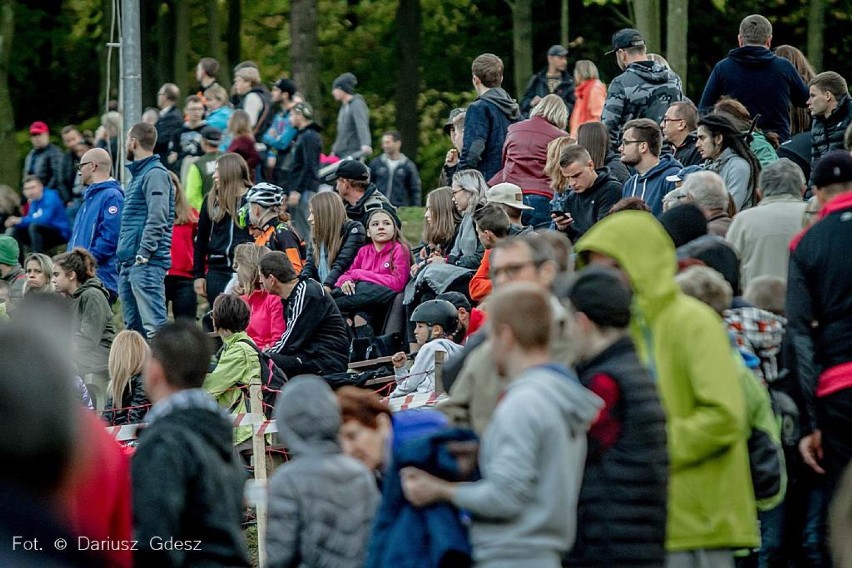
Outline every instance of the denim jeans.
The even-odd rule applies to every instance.
[[[121,301],[125,328],[135,330],[150,339],[167,323],[167,315],[165,295],[165,283],[166,269],[148,264],[138,265],[121,266],[119,277],[119,297]]]
[[[531,226],[535,229],[549,228],[552,220],[550,216],[550,198],[541,195],[529,194],[523,194],[523,204],[535,208],[531,210],[524,210],[522,216],[522,223],[526,226]]]
[[[827,512],[830,500],[831,492],[829,484],[823,479],[818,479],[811,487],[807,497],[805,524],[802,536],[802,543],[803,555],[809,568],[819,568],[832,566],[828,556],[827,541]]]
[[[760,524],[761,542],[758,564],[759,568],[780,568],[788,566],[784,540],[785,503],[783,502],[771,510],[757,512]]]

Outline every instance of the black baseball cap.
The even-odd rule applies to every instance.
[[[356,181],[361,181],[370,182],[370,173],[368,168],[363,162],[352,159],[347,159],[340,162],[337,168],[328,178],[329,182],[341,178]]]
[[[607,327],[624,328],[628,326],[631,317],[632,291],[619,272],[612,268],[596,266],[592,266],[583,270],[575,276],[568,289],[567,298],[571,303],[576,311],[584,313],[588,318],[598,326]]]
[[[625,49],[633,47],[638,47],[645,46],[645,40],[638,30],[631,28],[625,28],[613,34],[611,42],[612,49],[604,54],[609,55],[621,49]]]
[[[444,123],[443,127],[443,131],[445,135],[449,135],[451,130],[454,126],[453,125],[453,120],[460,114],[465,111],[463,108],[455,108],[450,112],[448,120]]]
[[[829,152],[822,156],[816,164],[811,177],[812,183],[815,187],[820,188],[839,183],[845,183],[852,182],[852,156],[848,151],[842,150],[836,150]]]
[[[569,52],[568,49],[561,45],[557,44],[550,47],[547,53],[548,56],[558,56],[560,57],[568,55]]]
[[[273,88],[277,88],[283,92],[287,93],[292,97],[296,93],[297,87],[294,81],[290,79],[286,78],[281,78],[273,84]]]
[[[438,295],[435,299],[441,300],[445,300],[453,304],[456,309],[464,308],[469,312],[471,309],[471,303],[465,295],[456,291],[449,291]]]
[[[201,129],[200,134],[203,139],[211,143],[217,144],[221,142],[222,138],[222,133],[219,129],[212,126],[206,126]]]

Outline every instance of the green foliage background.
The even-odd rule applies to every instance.
[[[105,105],[107,44],[110,34],[112,0],[19,0],[16,4],[16,21],[10,75],[10,86],[22,160],[29,146],[25,128],[33,120],[47,120],[55,134],[65,124],[80,123],[93,130]],[[512,15],[506,0],[422,0],[422,30],[421,87],[418,103],[421,137],[417,160],[426,189],[434,187],[449,142],[440,129],[450,110],[473,99],[469,68],[471,59],[481,52],[496,52],[506,62],[505,86],[512,94],[518,91],[512,80]],[[398,78],[407,71],[397,66],[397,37],[394,25],[397,2],[389,0],[318,0],[322,101],[311,101],[320,108],[327,149],[333,139],[337,106],[330,97],[331,82],[340,72],[353,71],[359,79],[359,90],[368,99],[376,149],[381,132],[395,127],[395,90]],[[774,46],[786,43],[805,48],[809,0],[742,0],[735,2],[690,0],[689,23],[689,66],[687,94],[696,101],[714,64],[735,46],[739,19],[757,11],[774,21]],[[148,17],[143,45],[145,65],[143,106],[151,106],[159,84],[170,80],[194,86],[193,68],[197,59],[210,54],[208,8],[211,1],[219,1],[222,46],[228,46],[226,0],[143,0],[144,9],[162,18]],[[246,1],[242,2],[241,58],[258,61],[264,81],[270,82],[289,73],[289,0]],[[612,31],[624,26],[629,13],[625,0],[570,0],[570,38],[578,42],[569,58],[596,60],[605,82],[619,73],[613,57],[604,57]],[[852,0],[826,0],[826,20],[824,66],[851,78],[852,37],[848,34]],[[533,0],[535,69],[541,68],[547,48],[559,40],[560,0]],[[174,7],[173,2],[190,2],[190,52],[183,78],[163,71],[173,69],[173,37],[162,22]],[[110,96],[116,96],[118,51],[114,54]]]

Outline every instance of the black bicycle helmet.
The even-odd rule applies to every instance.
[[[411,316],[410,321],[414,323],[423,323],[428,326],[439,325],[442,327],[445,334],[451,334],[455,332],[458,326],[458,313],[456,308],[449,301],[435,299],[426,301],[419,305],[413,312]]]

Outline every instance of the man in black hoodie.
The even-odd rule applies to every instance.
[[[501,87],[504,67],[501,59],[493,54],[487,53],[479,56],[472,62],[472,82],[478,97],[466,110],[464,134],[461,154],[459,160],[458,171],[466,169],[478,169],[486,180],[494,176],[502,167],[502,151],[508,127],[521,118],[517,102]]]
[[[568,51],[563,45],[552,45],[547,52],[547,67],[531,77],[521,102],[521,111],[524,116],[529,116],[531,109],[537,105],[543,97],[549,94],[556,94],[562,98],[566,105],[569,117],[576,101],[575,92],[575,86],[571,72],[567,70],[568,62]]]
[[[242,528],[244,469],[233,449],[233,426],[214,400],[201,388],[210,360],[209,342],[204,334],[193,323],[177,322],[162,328],[151,342],[151,357],[145,369],[144,380],[145,390],[154,404],[147,416],[148,425],[140,435],[139,444],[131,464],[133,488],[135,538],[138,546],[135,560],[136,566],[186,566],[193,565],[250,566]]]
[[[615,53],[619,67],[624,72],[613,80],[609,87],[602,115],[602,121],[608,128],[612,150],[617,150],[622,134],[622,127],[629,121],[641,118],[649,118],[659,125],[672,102],[683,100],[682,87],[680,78],[666,67],[647,59],[645,40],[637,30],[628,28],[616,32],[612,37],[612,48],[606,55]]]
[[[736,99],[746,106],[752,117],[759,116],[756,126],[765,132],[775,132],[782,143],[790,136],[790,120],[789,111],[791,103],[798,107],[805,107],[808,97],[808,89],[790,61],[775,55],[770,51],[772,36],[772,25],[764,16],[753,14],[743,19],[740,25],[738,39],[739,47],[730,51],[727,57],[715,66],[708,80],[699,104],[702,115],[711,111],[714,104],[723,96]]]
[[[597,222],[608,214],[612,205],[621,199],[622,186],[611,174],[609,168],[604,167],[596,169],[588,151],[581,146],[574,144],[563,149],[560,159],[560,167],[562,174],[568,181],[571,190],[557,195],[553,202],[551,215],[555,229],[566,233],[573,243],[577,240]]]

